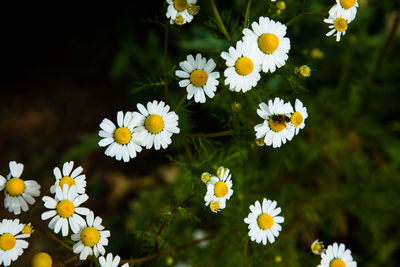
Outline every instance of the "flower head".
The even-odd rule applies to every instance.
[[[29,243],[22,239],[30,237],[30,234],[24,234],[21,232],[25,224],[21,224],[18,219],[11,220],[3,219],[0,223],[0,265],[9,266],[12,261],[16,261],[18,257],[22,255],[24,249],[28,248]]]
[[[173,24],[182,25],[186,23],[189,23],[193,20],[193,16],[197,14],[199,11],[200,7],[196,5],[197,0],[167,0],[165,1],[169,4],[168,5],[166,16],[170,19],[170,23]]]
[[[69,226],[74,234],[80,231],[81,227],[85,225],[85,220],[79,215],[85,215],[89,214],[90,210],[79,206],[89,198],[86,194],[78,195],[76,185],[69,186],[68,184],[64,184],[62,189],[59,187],[56,188],[55,198],[54,199],[45,195],[42,199],[45,207],[51,210],[42,213],[41,218],[42,220],[46,220],[52,218],[48,225],[50,229],[54,230],[55,233],[59,233],[61,229],[63,236],[67,236],[69,231]]]
[[[321,242],[317,239],[311,244],[310,248],[313,254],[317,255],[321,255],[322,253],[326,251],[322,242]]]
[[[336,242],[332,245],[329,245],[326,250],[326,251],[321,254],[321,261],[319,265],[316,267],[356,267],[358,263],[354,261],[350,251],[349,249],[345,249],[345,245],[341,243],[339,246]]]
[[[62,188],[64,184],[68,184],[70,188],[73,184],[77,186],[77,194],[81,194],[85,193],[86,182],[86,178],[85,174],[81,174],[83,170],[83,168],[79,166],[74,171],[73,168],[74,163],[75,162],[72,161],[68,162],[64,162],[62,171],[57,167],[54,168],[53,172],[56,180],[54,184],[50,188],[50,192],[54,194],[56,190],[57,186]]]
[[[244,37],[243,38],[244,42],[248,42],[250,46],[256,50],[257,54],[261,61],[262,71],[266,73],[269,72],[273,73],[276,69],[283,66],[288,58],[288,53],[290,49],[290,39],[284,35],[286,35],[286,26],[278,22],[271,20],[267,17],[260,17],[258,23],[254,22],[251,24],[252,30],[247,28],[243,30]]]
[[[212,176],[207,183],[207,190],[206,194],[204,198],[206,206],[210,206],[210,209],[214,212],[218,211],[225,208],[226,204],[226,200],[229,200],[233,193],[232,186],[231,174],[229,169],[222,167],[220,167],[217,172],[218,177]]]
[[[218,79],[220,76],[219,72],[213,72],[216,66],[216,64],[213,59],[206,60],[199,52],[194,59],[193,55],[188,55],[186,60],[178,63],[182,70],[176,70],[175,75],[183,79],[179,83],[179,87],[186,87],[187,93],[187,99],[189,100],[194,97],[194,101],[198,103],[205,103],[206,99],[205,95],[211,98],[213,98],[217,89],[217,85],[220,83]]]
[[[5,194],[4,205],[8,210],[16,215],[20,214],[21,210],[25,212],[29,209],[28,204],[32,205],[35,203],[35,199],[32,197],[38,197],[40,194],[40,185],[36,181],[32,180],[28,180],[24,181],[20,177],[22,174],[24,166],[23,164],[12,161],[9,164],[10,172],[6,178],[0,175],[0,190],[5,189]]]
[[[276,216],[281,213],[281,208],[276,208],[278,202],[269,200],[264,197],[262,204],[262,206],[259,201],[255,201],[255,205],[250,205],[250,209],[251,211],[248,216],[244,221],[248,225],[249,231],[248,235],[250,236],[251,241],[255,241],[257,244],[262,242],[265,246],[268,241],[272,244],[275,240],[282,228],[279,224],[284,222],[284,217],[280,216]]]
[[[349,22],[350,24],[349,18],[346,14],[343,9],[337,9],[336,11],[329,14],[329,18],[328,19],[324,19],[324,22],[330,24],[329,27],[331,30],[325,35],[328,36],[336,36],[336,41],[339,42],[341,38],[341,36],[346,34],[346,31],[348,27]]]
[[[294,125],[294,133],[297,135],[299,132],[299,130],[304,128],[305,126],[305,119],[308,118],[307,108],[303,106],[303,103],[298,99],[296,99],[295,104],[295,111],[290,117],[291,124]]]
[[[99,262],[101,267],[117,267],[120,261],[120,258],[117,254],[114,258],[112,254],[113,253],[108,253],[106,257],[102,256],[99,258]],[[129,267],[128,263],[126,263],[120,266],[121,267]]]

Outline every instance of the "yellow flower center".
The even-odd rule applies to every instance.
[[[116,129],[114,133],[114,138],[117,143],[121,145],[123,145],[128,144],[131,139],[132,135],[132,134],[128,128],[124,127],[120,127]]]
[[[235,63],[235,68],[237,73],[244,76],[249,74],[253,71],[254,67],[254,65],[251,59],[247,57],[240,57]]]
[[[35,254],[33,258],[32,259],[31,264],[32,262],[32,267],[51,267],[52,265],[52,259],[50,255],[44,252],[40,252],[40,253]]]
[[[68,176],[66,176],[62,177],[59,181],[59,185],[62,189],[63,187],[63,185],[66,184],[70,187],[73,185],[76,185],[76,183],[74,179]]]
[[[63,200],[59,202],[56,207],[57,214],[64,218],[68,218],[69,217],[73,214],[75,209],[74,205],[71,201],[67,200]]]
[[[153,134],[157,134],[161,132],[163,130],[164,126],[164,122],[163,118],[160,115],[154,114],[150,115],[145,119],[145,127],[149,132]]]
[[[293,113],[290,119],[293,125],[294,124],[297,128],[303,121],[303,117],[300,112],[297,112],[297,111]]]
[[[277,49],[279,45],[279,41],[278,37],[274,34],[270,33],[263,33],[258,39],[258,45],[261,51],[267,54],[271,54]]]
[[[198,69],[195,69],[190,75],[190,80],[193,85],[197,87],[200,87],[206,84],[208,79],[208,76],[206,72],[202,70]]]
[[[273,225],[274,221],[272,217],[268,214],[263,213],[257,217],[257,222],[259,227],[264,230],[270,229]]]
[[[346,19],[345,19],[341,17],[340,17],[336,19],[335,19],[334,23],[335,29],[339,32],[344,32],[347,28],[347,23]]]
[[[180,11],[184,11],[187,7],[188,5],[187,0],[174,0],[173,3],[174,6],[176,10],[182,12]]]
[[[0,249],[4,250],[5,251],[10,250],[14,248],[16,243],[16,238],[12,235],[8,233],[5,233],[0,236]]]
[[[344,261],[340,259],[336,258],[334,259],[330,262],[329,267],[346,267],[346,265]]]
[[[29,224],[25,224],[22,230],[22,233],[25,234],[30,234],[32,233],[32,229],[30,225]]]
[[[341,6],[345,9],[348,9],[352,7],[356,4],[356,0],[340,0],[340,2]]]
[[[279,132],[285,129],[286,127],[286,122],[282,121],[275,121],[271,118],[269,118],[268,122],[269,126],[272,131]]]
[[[303,65],[299,67],[298,71],[301,77],[302,76],[304,78],[308,78],[310,75],[311,71],[310,67],[306,65]]]
[[[6,185],[5,187],[8,194],[12,196],[17,196],[21,195],[24,191],[25,187],[24,181],[22,179],[14,177],[7,181]]]
[[[226,183],[221,181],[220,181],[216,183],[214,187],[214,193],[216,197],[224,197],[228,192],[228,187]]]
[[[100,233],[96,228],[92,227],[87,227],[81,231],[81,238],[82,242],[85,246],[92,247],[96,245],[99,242],[100,238]]]
[[[219,202],[217,201],[211,201],[210,203],[210,207],[211,211],[212,211],[214,212],[219,210]]]

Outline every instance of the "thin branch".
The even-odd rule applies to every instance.
[[[218,132],[212,133],[206,133],[188,134],[181,134],[186,137],[203,138],[208,138],[219,137],[228,136],[232,135],[237,132],[244,128],[245,128],[245,126],[234,130],[230,130]]]
[[[177,112],[182,106],[184,104],[187,97],[187,93],[186,92],[184,96],[183,96],[178,104],[175,109],[175,112]]]
[[[322,10],[317,12],[303,12],[290,20],[284,25],[289,26],[293,24],[304,17],[304,16],[313,15],[322,15],[326,13],[327,11],[327,9]]]
[[[49,232],[39,228],[39,230],[40,230],[63,247],[69,250],[70,251],[72,251],[72,248],[66,244],[55,235]]]
[[[248,0],[246,11],[245,16],[244,25],[243,25],[245,28],[248,27],[248,23],[249,19],[250,9],[252,0]]]
[[[221,31],[224,35],[228,42],[233,46],[235,46],[235,45],[232,39],[226,29],[223,23],[222,18],[221,18],[217,8],[214,0],[210,0],[213,11],[215,16],[218,23],[218,25]]]
[[[167,104],[170,105],[169,93],[168,88],[168,33],[169,29],[168,24],[168,20],[165,24],[165,29],[164,48],[164,59],[163,63],[164,81],[164,92]]]

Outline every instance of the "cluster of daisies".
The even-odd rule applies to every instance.
[[[290,102],[285,102],[279,98],[275,98],[274,101],[270,100],[268,101],[268,105],[264,102],[260,104],[257,110],[258,115],[264,120],[264,122],[255,126],[254,128],[256,132],[256,138],[262,140],[265,144],[274,148],[280,147],[280,146],[288,141],[292,140],[293,136],[298,134],[300,130],[305,127],[305,120],[308,116],[307,109],[299,99],[296,99],[295,103],[295,107],[294,111]]]
[[[336,0],[337,3],[329,10],[329,17],[323,21],[331,25],[329,27],[331,30],[325,35],[330,36],[336,36],[336,41],[339,42],[342,35],[345,35],[347,28],[349,23],[355,19],[357,11],[358,4],[357,0]]]
[[[166,16],[170,19],[170,23],[172,24],[181,25],[188,23],[189,23],[193,20],[193,16],[197,14],[199,11],[200,7],[196,4],[197,0],[166,0],[167,4],[168,4]]]
[[[313,254],[321,256],[321,262],[317,267],[357,267],[357,262],[354,261],[350,250],[346,248],[344,244],[337,244],[336,242],[328,246],[326,250],[323,244],[317,238],[311,245],[311,250]]]
[[[172,134],[181,132],[178,126],[178,116],[174,111],[170,111],[170,107],[162,101],[159,102],[155,100],[152,102],[148,102],[146,106],[137,103],[137,108],[139,112],[133,111],[124,112],[120,111],[117,114],[117,126],[110,120],[106,118],[100,123],[100,128],[99,135],[102,139],[98,143],[100,147],[106,147],[105,154],[118,160],[122,160],[126,162],[136,157],[137,153],[142,151],[142,146],[150,150],[153,146],[157,151],[161,148],[165,149],[172,142],[171,138]]]
[[[44,196],[42,199],[44,203],[44,207],[50,210],[43,212],[40,219],[44,220],[51,219],[48,225],[56,234],[61,232],[62,236],[67,236],[71,229],[72,233],[71,238],[75,243],[73,247],[73,252],[80,255],[80,260],[85,260],[89,255],[93,255],[97,257],[104,255],[110,233],[101,225],[102,219],[94,216],[94,213],[87,208],[81,206],[84,202],[88,200],[88,196],[85,192],[86,188],[86,176],[82,173],[83,169],[81,166],[74,169],[74,162],[70,161],[63,164],[62,170],[56,166],[53,171],[56,180],[49,190],[55,197]],[[9,164],[10,173],[5,178],[0,175],[0,190],[4,190],[5,195],[4,204],[8,211],[16,215],[29,210],[28,204],[31,205],[35,203],[34,197],[40,196],[40,186],[35,180],[27,180],[25,181],[20,178],[24,168],[23,164],[12,161]],[[7,267],[20,256],[29,244],[25,239],[29,237],[33,231],[33,227],[30,223],[26,224],[20,223],[19,219],[9,220],[4,218],[0,224],[0,263]],[[110,253],[105,260],[104,256],[98,259],[101,266],[117,266],[120,259],[117,255],[114,259]],[[46,253],[39,253],[32,259],[33,265],[43,266],[39,264],[46,262],[51,264],[51,257]]]

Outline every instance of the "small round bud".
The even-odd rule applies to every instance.
[[[236,102],[233,102],[231,106],[231,110],[234,112],[236,112],[240,111],[242,107],[241,104],[235,101]]]
[[[52,265],[52,260],[51,256],[47,253],[43,252],[41,252],[34,255],[31,262],[32,266],[33,267],[51,267]]]
[[[321,50],[317,48],[313,48],[310,53],[311,57],[315,59],[320,59],[324,58],[324,54]]]
[[[206,184],[207,184],[211,177],[211,175],[207,172],[203,172],[205,173],[202,173],[201,177],[201,181]]]
[[[280,10],[285,10],[286,8],[286,3],[283,1],[279,1],[276,3],[276,7]]]
[[[301,66],[297,68],[297,66],[294,70],[294,73],[298,75],[298,76],[302,78],[306,78],[310,77],[311,73],[311,71],[310,67],[306,65],[303,65]]]
[[[255,141],[256,145],[260,147],[265,145],[264,138],[259,138],[255,139]]]

